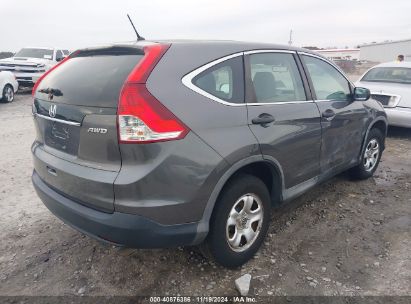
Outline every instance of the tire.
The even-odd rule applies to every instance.
[[[372,176],[376,170],[380,161],[383,150],[384,140],[384,136],[379,129],[374,128],[370,130],[370,131],[367,137],[365,145],[364,150],[361,151],[362,155],[361,156],[360,163],[355,167],[350,170],[350,175],[355,179],[366,179]]]
[[[5,103],[9,103],[13,101],[14,99],[14,91],[13,87],[9,84],[7,84],[3,89],[1,102]]]
[[[260,179],[250,175],[240,175],[228,183],[216,203],[210,223],[210,231],[202,251],[206,250],[214,259],[218,263],[223,266],[230,268],[234,268],[242,265],[252,258],[260,247],[267,233],[271,214],[271,205],[270,196],[266,186]]]

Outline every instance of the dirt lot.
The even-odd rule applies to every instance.
[[[252,275],[250,295],[411,295],[411,131],[406,129],[391,129],[387,141],[387,148],[375,177],[365,181],[355,182],[343,174],[312,190],[288,205],[275,212],[266,242],[258,256],[239,270],[227,270],[206,261],[192,248],[153,250],[128,250],[102,244],[71,229],[51,214],[36,196],[30,180],[32,169],[30,148],[34,135],[34,129],[32,124],[30,95],[18,95],[14,104],[0,104],[0,295],[231,295],[237,295],[233,281],[245,272]]]

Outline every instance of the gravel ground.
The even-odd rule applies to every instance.
[[[257,256],[239,270],[227,270],[208,262],[193,248],[185,248],[154,250],[136,250],[124,249],[102,244],[68,227],[50,213],[37,197],[31,184],[32,162],[29,148],[35,135],[31,117],[31,95],[17,95],[15,103],[0,105],[0,295],[149,295],[238,295],[233,280],[248,272],[252,275],[250,295],[278,296],[283,295],[385,295],[390,296],[411,294],[411,131],[406,129],[390,129],[385,153],[375,177],[365,181],[353,182],[344,173],[315,188],[289,204],[275,211],[267,240]]]

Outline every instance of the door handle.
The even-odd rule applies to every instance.
[[[330,120],[335,117],[336,113],[331,109],[328,109],[323,112],[322,113],[322,117],[328,120]]]
[[[271,115],[267,113],[262,113],[257,117],[252,119],[252,123],[255,124],[259,124],[263,126],[264,126],[270,123],[275,121],[275,118]]]

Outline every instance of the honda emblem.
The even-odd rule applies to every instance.
[[[49,115],[52,119],[53,118],[56,116],[56,105],[51,105],[49,109]]]

